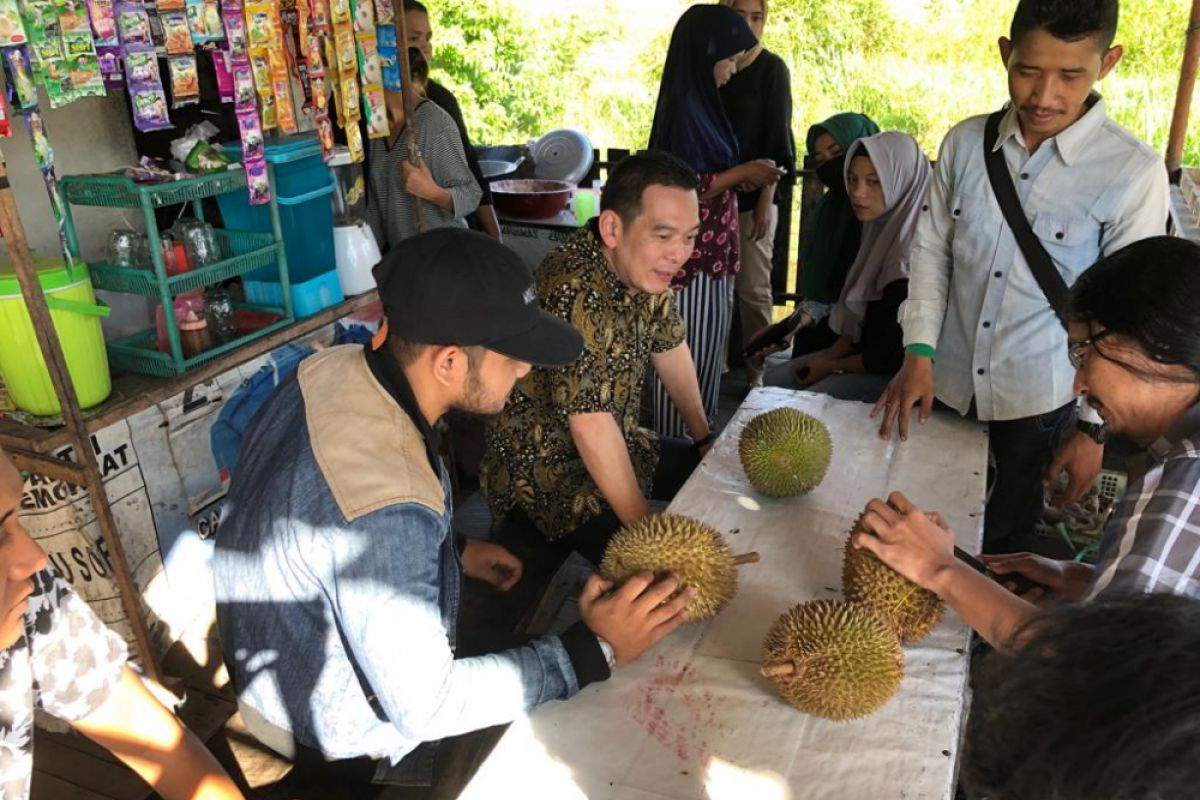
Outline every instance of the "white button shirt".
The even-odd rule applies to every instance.
[[[935,382],[938,399],[966,415],[973,398],[979,420],[1011,420],[1043,414],[1072,401],[1074,371],[1067,359],[1066,333],[1039,286],[999,208],[987,176],[983,148],[985,116],[977,116],[955,126],[943,141],[928,199],[914,239],[908,298],[899,311],[906,344],[936,345]],[[1030,154],[1022,140],[1017,113],[1011,106],[1001,123],[997,145],[1003,152],[1025,214],[1069,287],[1098,259],[1138,240],[1165,233],[1169,206],[1168,179],[1162,158],[1105,115],[1104,102],[1098,98],[1082,118]]]

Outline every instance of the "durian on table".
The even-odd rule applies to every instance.
[[[837,721],[855,719],[869,715],[887,702],[897,689],[903,675],[904,658],[900,642],[893,629],[881,618],[862,605],[835,600],[816,600],[795,606],[783,614],[770,629],[763,644],[761,673],[772,680],[779,693],[786,701],[803,712]]]
[[[842,592],[847,601],[864,604],[892,626],[903,644],[912,644],[928,636],[941,620],[944,612],[944,603],[938,596],[904,577],[880,560],[870,550],[854,548],[851,542],[854,533],[861,531],[861,517],[852,529],[845,545]]]
[[[772,497],[791,497],[808,493],[822,482],[831,460],[833,444],[828,428],[817,418],[793,408],[780,407],[756,416],[747,422],[740,436],[738,447],[742,466],[750,482],[759,492]]]
[[[672,573],[679,579],[679,588],[673,597],[688,587],[695,587],[696,594],[685,608],[690,622],[712,618],[731,601],[737,590],[737,566],[758,561],[758,554],[752,552],[735,557],[722,536],[712,527],[695,519],[679,514],[667,513],[649,515],[619,530],[610,540],[600,566],[600,572],[619,585],[639,572]]]

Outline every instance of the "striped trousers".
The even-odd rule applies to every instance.
[[[730,291],[734,278],[727,276],[716,278],[700,272],[688,286],[676,294],[677,305],[685,327],[685,338],[696,366],[701,397],[706,415],[711,424],[716,416],[721,377],[725,364],[725,356],[732,315],[732,305]],[[654,430],[662,436],[683,437],[690,435],[659,378],[655,374],[653,402]]]

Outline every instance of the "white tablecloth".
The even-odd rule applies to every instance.
[[[939,510],[956,531],[958,544],[975,553],[980,543],[988,440],[983,425],[939,413],[902,443],[879,440],[866,405],[770,387],[753,392],[669,509],[705,520],[726,535],[735,553],[758,550],[762,562],[740,568],[740,590],[730,607],[709,623],[686,625],[634,663],[568,701],[548,704],[514,723],[462,797],[522,800],[708,798],[714,800],[952,798],[966,689],[969,629],[950,611],[931,637],[906,649],[906,675],[897,694],[876,714],[859,721],[836,723],[802,714],[782,701],[758,671],[761,640],[778,615],[796,602],[839,596],[843,544],[850,526],[868,500],[900,489],[925,510]],[[739,464],[736,441],[745,422],[758,413],[787,404],[822,418],[834,438],[834,457],[825,481],[809,495],[792,499],[769,499],[752,490]]]

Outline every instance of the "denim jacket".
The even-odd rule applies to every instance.
[[[396,763],[423,743],[510,721],[547,700],[564,699],[580,690],[577,668],[591,676],[592,653],[579,662],[575,653],[581,647],[600,651],[591,633],[537,638],[524,647],[461,660],[454,659],[454,635],[459,597],[460,566],[450,530],[451,504],[446,471],[421,432],[429,427],[404,410],[416,404],[398,366],[390,372],[402,386],[382,386],[362,347],[349,344],[309,357],[259,412],[245,438],[226,516],[218,532],[214,569],[219,635],[240,701],[299,742],[332,760],[366,756]]]

